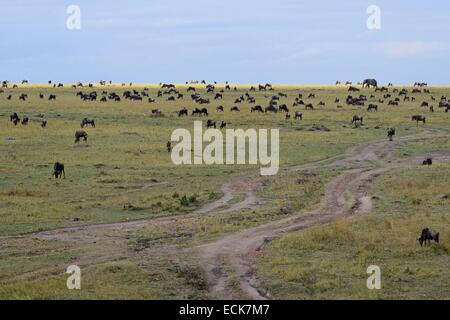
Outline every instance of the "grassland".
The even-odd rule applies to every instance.
[[[185,85],[177,85],[186,98],[173,102],[157,97],[157,85],[136,85],[132,89],[141,90],[146,86],[156,102],[85,102],[74,95],[79,89],[30,85],[4,91],[0,98],[0,162],[0,299],[143,298],[209,298],[205,277],[195,257],[188,249],[203,242],[284,217],[314,207],[322,199],[324,184],[337,175],[339,170],[322,168],[311,174],[283,174],[268,180],[258,194],[264,204],[256,207],[218,215],[198,214],[194,209],[221,196],[221,185],[238,177],[258,175],[257,166],[173,166],[165,145],[175,127],[192,130],[195,117],[179,118],[173,113],[183,106],[191,110],[197,106],[188,96]],[[380,179],[374,193],[379,198],[371,215],[287,235],[274,242],[258,262],[264,282],[276,298],[403,298],[430,297],[426,289],[438,284],[440,298],[448,298],[448,241],[422,251],[413,240],[422,225],[428,223],[440,230],[444,239],[448,239],[448,164],[414,170],[400,170]],[[402,102],[397,108],[381,104],[377,113],[368,113],[363,109],[345,105],[346,87],[324,86],[275,86],[275,93],[281,91],[289,95],[279,101],[291,107],[295,95],[315,92],[316,98],[303,100],[313,103],[317,110],[307,112],[301,107],[293,108],[304,113],[304,121],[284,120],[284,114],[273,115],[249,113],[250,105],[243,103],[239,114],[228,111],[236,98],[247,91],[250,86],[238,86],[238,91],[225,91],[223,100],[213,101],[208,107],[211,119],[227,121],[229,128],[280,128],[280,169],[312,162],[340,154],[350,147],[385,138],[387,127],[396,127],[398,136],[415,134],[424,130],[410,121],[410,115],[419,113],[427,116],[426,129],[449,130],[449,116],[440,109],[433,113],[419,107],[422,100],[431,102],[429,94],[415,94],[416,102]],[[89,239],[89,230],[85,232],[86,238],[48,239],[36,236],[36,232],[62,228],[131,221],[141,219],[152,221],[165,217],[174,219],[169,223],[127,229],[113,228]],[[388,271],[382,292],[366,292],[364,265],[370,261],[381,261]],[[416,141],[399,150],[397,156],[403,157],[435,150],[449,150],[448,140],[442,139],[431,142]],[[83,267],[83,289],[69,292],[65,286],[65,267],[74,263]],[[86,128],[90,138],[86,147],[73,144],[73,136],[84,116],[96,119],[96,128]],[[54,161],[64,162],[67,179],[57,180],[51,176]],[[8,115],[13,112],[28,116],[31,122],[26,126],[10,124]],[[256,103],[265,106],[273,92],[255,92]],[[365,120],[363,126],[355,128],[349,123],[354,114],[362,114]],[[81,90],[88,92],[94,90],[121,93],[129,88],[105,87]],[[430,88],[433,96],[450,95],[449,87]],[[39,100],[39,93],[57,95],[57,101]],[[39,114],[44,114],[49,126],[43,130],[39,125]],[[164,117],[151,117],[154,107],[162,111]],[[27,93],[30,98],[25,102],[17,100],[20,93]],[[215,112],[215,107],[220,104],[226,108],[224,113]],[[197,91],[207,96],[204,86],[196,85]],[[184,194],[191,199],[187,204],[180,201]],[[361,93],[370,95],[373,90],[363,89]],[[325,107],[316,106],[320,100],[326,103]],[[333,101],[340,97],[340,109]]]

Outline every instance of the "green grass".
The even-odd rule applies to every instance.
[[[373,212],[361,217],[336,221],[328,225],[314,228],[284,236],[267,247],[262,258],[258,262],[259,269],[265,279],[264,284],[276,298],[289,299],[450,299],[450,272],[448,267],[450,263],[450,250],[449,179],[448,174],[450,167],[449,163],[430,167],[396,170],[378,179],[374,193],[376,201]],[[422,228],[427,226],[440,231],[441,243],[421,248],[417,240]],[[382,290],[367,290],[366,285],[367,275],[366,270],[369,265],[377,265],[381,268],[382,282]]]
[[[195,258],[184,254],[182,250],[217,237],[313,208],[321,199],[325,183],[338,174],[337,170],[322,169],[306,174],[285,174],[282,169],[279,175],[270,180],[259,195],[265,201],[261,207],[218,215],[197,215],[171,224],[134,230],[127,233],[127,238],[115,241],[69,242],[48,241],[19,236],[39,231],[65,227],[183,215],[208,202],[221,196],[220,186],[235,177],[258,174],[259,166],[174,166],[165,146],[175,128],[185,128],[192,130],[195,117],[179,118],[172,114],[183,106],[191,110],[197,106],[190,99],[185,86],[179,86],[186,99],[175,102],[156,97],[157,85],[142,85],[131,88],[141,90],[145,86],[150,88],[150,96],[156,99],[156,103],[140,102],[84,102],[75,96],[76,90],[68,87],[56,89],[31,85],[7,90],[0,94],[0,118],[4,120],[0,128],[0,237],[9,237],[0,244],[0,298],[48,299],[101,298],[201,299],[207,297],[203,279]],[[441,110],[432,114],[419,107],[422,100],[430,101],[429,95],[416,94],[416,101],[403,103],[398,107],[379,106],[379,113],[368,113],[362,108],[346,106],[344,100],[348,93],[344,87],[324,86],[277,86],[274,92],[255,92],[256,103],[265,107],[270,96],[280,91],[286,92],[289,98],[281,98],[279,104],[287,103],[292,113],[302,110],[304,121],[284,120],[284,114],[271,115],[250,113],[250,105],[243,103],[239,114],[229,112],[235,98],[246,92],[250,86],[240,85],[237,92],[225,92],[223,100],[214,101],[211,94],[207,95],[213,101],[208,107],[211,119],[228,122],[227,128],[280,128],[280,169],[303,164],[340,154],[349,147],[386,138],[386,127],[396,126],[398,137],[422,132],[422,126],[411,122],[410,115],[419,113],[428,116],[425,128],[448,129],[448,115]],[[360,267],[342,268],[343,278],[329,277],[326,270],[331,270],[334,261],[351,261],[358,241],[351,241],[349,247],[339,251],[334,247],[326,254],[315,248],[305,253],[305,259],[314,259],[309,267],[291,273],[287,278],[304,277],[306,291],[299,290],[294,281],[272,282],[269,270],[280,271],[274,267],[263,269],[269,280],[267,284],[276,297],[346,297],[345,293],[334,295],[331,289],[336,281],[345,285],[356,276],[365,279]],[[374,215],[375,226],[383,226],[386,218],[376,213],[394,211],[392,223],[408,225],[409,211],[414,212],[429,202],[428,195],[414,194],[420,200],[418,205],[412,205],[411,199],[398,203],[398,199],[387,202],[385,207],[378,203]],[[69,292],[65,287],[65,268],[75,262],[83,265],[83,290]],[[449,148],[448,140],[439,139],[433,142],[417,142],[399,151],[398,157]],[[74,134],[84,116],[94,118],[98,127],[85,129],[89,135],[88,147],[74,146]],[[316,105],[323,100],[327,105],[308,112],[302,107],[291,108],[294,97],[301,93],[305,96],[310,92],[315,92],[317,99],[303,99]],[[58,160],[66,165],[66,179],[56,180],[51,175],[53,164]],[[31,118],[28,126],[13,126],[8,119],[13,111]],[[443,229],[439,222],[443,213],[433,201],[429,213],[438,228]],[[354,114],[363,114],[365,125],[355,129],[349,122]],[[278,256],[271,257],[269,253],[260,264],[268,266],[288,258]],[[356,239],[361,236],[353,226],[344,221],[341,227]],[[431,88],[433,96],[450,95],[450,89],[446,87]],[[40,94],[56,93],[57,101],[40,100]],[[49,124],[45,130],[39,127],[39,114],[44,114]],[[153,108],[159,108],[165,115],[161,118],[150,117]],[[107,91],[120,93],[130,88],[106,87]],[[319,260],[320,273],[312,275],[309,271]],[[25,103],[18,100],[19,93],[27,93],[30,97]],[[188,198],[195,196],[197,200],[184,204],[180,201],[184,195]],[[225,107],[224,114],[214,111],[217,104]],[[336,108],[335,97],[339,97],[344,108]],[[443,259],[441,248],[436,251],[434,258]],[[280,255],[286,252],[282,245],[284,237],[278,246]],[[197,85],[197,90],[205,95],[204,86]],[[356,223],[366,226],[369,222],[362,219]],[[100,93],[103,89],[83,89]],[[365,89],[360,92],[369,95],[373,92]],[[5,99],[9,93],[13,95],[12,101]],[[156,185],[139,190],[151,182]],[[435,177],[425,176],[430,181],[435,181]],[[432,272],[425,268],[418,273]],[[399,188],[406,192],[413,188]],[[436,178],[442,179],[443,171]],[[399,265],[405,258],[399,257]],[[302,243],[311,243],[307,238]]]

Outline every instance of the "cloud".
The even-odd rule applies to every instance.
[[[448,43],[438,42],[428,42],[416,41],[414,42],[391,42],[381,43],[374,46],[374,49],[389,58],[396,59],[402,58],[417,57],[424,57],[438,55],[448,53],[450,50],[450,46]]]

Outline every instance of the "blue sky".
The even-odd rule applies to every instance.
[[[450,0],[421,1],[417,0],[347,0],[343,1],[327,0],[304,1],[298,0],[142,0],[114,1],[76,0],[8,1],[0,0],[0,78],[15,81],[26,79],[35,82],[57,81],[62,82],[110,80],[117,82],[183,82],[193,79],[222,82],[227,80],[236,83],[333,83],[337,80],[357,81],[367,77],[374,77],[381,81],[407,84],[417,81],[424,81],[433,84],[450,84]],[[381,30],[369,30],[366,25],[368,5],[379,5],[381,12]],[[66,29],[68,5],[78,5],[81,10],[81,30]]]

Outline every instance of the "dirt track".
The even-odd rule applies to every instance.
[[[253,299],[271,299],[270,293],[259,287],[254,265],[254,253],[258,251],[264,243],[284,233],[303,229],[313,225],[324,224],[335,218],[365,213],[371,211],[372,203],[369,192],[375,178],[393,169],[418,164],[423,160],[423,155],[405,160],[390,161],[378,167],[370,167],[367,161],[386,160],[402,142],[424,139],[435,138],[443,135],[426,132],[418,135],[405,137],[394,142],[384,141],[376,142],[368,145],[358,152],[355,147],[346,152],[344,158],[336,157],[313,164],[290,169],[295,170],[311,169],[320,166],[344,167],[345,171],[326,185],[325,196],[318,208],[310,212],[303,212],[289,218],[249,229],[239,233],[227,236],[210,243],[197,247],[203,268],[205,269],[210,291],[213,297],[219,299],[231,299],[236,298],[235,293],[230,288],[230,281],[232,276],[237,279],[244,294]],[[437,163],[450,160],[450,152],[428,154]],[[349,191],[356,201],[353,205],[349,206],[344,196]],[[225,265],[232,269],[232,273],[226,270]]]
[[[304,165],[284,169],[281,174],[288,174],[294,171],[309,170],[321,167],[334,167],[344,169],[342,173],[327,184],[325,190],[325,196],[315,210],[296,214],[288,218],[249,229],[220,238],[212,242],[193,248],[199,255],[201,264],[205,270],[209,289],[212,298],[223,299],[242,298],[230,286],[231,280],[237,279],[243,294],[253,299],[270,299],[272,295],[259,287],[257,274],[254,267],[255,253],[267,242],[284,233],[303,229],[313,225],[324,224],[335,218],[365,213],[371,210],[372,203],[369,191],[376,177],[396,168],[419,164],[424,156],[420,156],[405,160],[390,160],[394,151],[404,142],[449,136],[441,132],[425,131],[420,134],[401,138],[391,142],[384,140],[365,145],[361,148],[351,147],[344,154]],[[256,193],[261,190],[264,180],[260,177],[247,177],[236,179],[222,186],[223,197],[205,205],[190,214],[150,219],[56,229],[32,234],[25,236],[45,240],[56,240],[77,244],[96,241],[109,243],[118,240],[126,240],[128,231],[180,222],[202,214],[221,214],[253,207],[262,203]],[[450,160],[450,152],[428,154],[437,163]],[[343,195],[350,193],[355,200],[350,206]],[[102,252],[99,257],[106,259],[110,253]],[[242,200],[234,203],[237,198]]]

